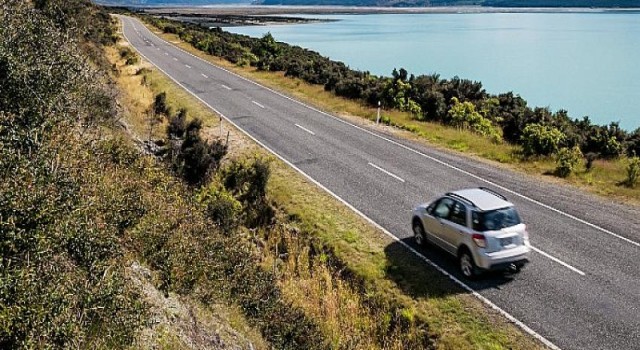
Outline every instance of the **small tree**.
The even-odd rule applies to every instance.
[[[571,148],[562,147],[558,152],[556,162],[557,160],[556,174],[561,177],[566,177],[576,170],[576,168],[580,162],[583,157],[583,155],[578,146]]]
[[[566,136],[561,131],[554,127],[535,123],[533,123],[526,126],[520,139],[523,147],[523,152],[525,156],[540,155],[549,155],[555,153]]]
[[[625,184],[627,187],[634,188],[637,183],[640,176],[640,158],[634,154],[629,160],[629,163],[627,167],[627,177],[625,181]]]

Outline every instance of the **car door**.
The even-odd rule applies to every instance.
[[[451,251],[450,243],[445,238],[445,226],[449,225],[449,221],[448,219],[455,203],[452,199],[444,197],[436,202],[431,212],[431,217],[428,221],[426,228],[429,234],[428,238],[434,243],[446,250]]]
[[[442,225],[442,230],[441,234],[447,245],[447,249],[454,254],[456,254],[458,248],[468,231],[467,226],[467,208],[463,203],[454,200],[449,216],[445,225]]]

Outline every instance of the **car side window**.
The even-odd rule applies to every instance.
[[[449,220],[457,224],[464,226],[466,226],[466,209],[464,205],[459,202],[455,202],[452,209]]]
[[[433,211],[433,215],[437,218],[448,219],[452,208],[454,204],[452,200],[447,198],[442,198],[444,199],[439,200],[435,207]]]

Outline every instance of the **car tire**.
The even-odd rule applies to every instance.
[[[459,269],[463,276],[469,279],[475,279],[478,275],[478,270],[476,265],[473,259],[473,257],[469,250],[465,247],[465,248],[461,249],[458,255]]]
[[[417,245],[420,246],[425,246],[427,242],[426,234],[424,228],[422,224],[418,219],[414,219],[412,223],[412,228],[414,235],[414,239]]]

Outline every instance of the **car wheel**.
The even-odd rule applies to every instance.
[[[459,255],[459,267],[462,274],[467,278],[472,279],[477,276],[477,268],[474,261],[472,256],[468,249],[463,249]]]
[[[427,239],[426,240],[426,236],[422,223],[418,220],[414,220],[412,226],[415,241],[418,246],[422,246],[426,245]]]

